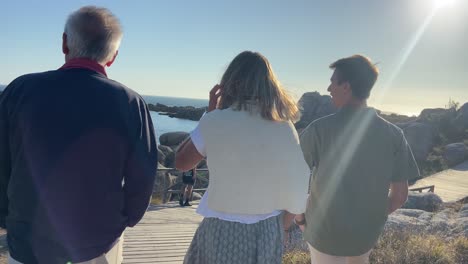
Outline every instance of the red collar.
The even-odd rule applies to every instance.
[[[75,59],[71,59],[63,65],[60,69],[65,69],[82,68],[92,70],[98,73],[102,74],[107,77],[107,74],[105,70],[104,66],[103,66],[99,64],[95,61],[85,58],[73,58]]]

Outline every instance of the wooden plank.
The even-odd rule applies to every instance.
[[[435,186],[434,192],[440,196],[444,202],[453,202],[461,200],[468,197],[468,161],[466,161],[453,168],[437,173],[433,175],[417,181],[414,185],[410,186],[410,188],[417,188],[426,186],[431,185]]]
[[[195,213],[198,202],[194,202],[194,207],[180,207],[175,201],[167,204],[154,206],[150,206],[147,212],[139,224],[132,228],[126,230],[124,235],[123,264],[152,263],[182,263],[187,250],[198,226],[203,218]]]

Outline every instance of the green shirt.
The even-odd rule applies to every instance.
[[[376,242],[383,228],[387,218],[387,202],[390,182],[404,181],[419,175],[419,171],[410,148],[401,129],[384,120],[372,108],[344,108],[335,114],[316,120],[307,127],[300,136],[301,144],[305,159],[309,166],[314,169],[307,209],[305,214],[307,222],[304,238],[317,250],[326,254],[337,256],[355,256],[363,254],[370,250]]]

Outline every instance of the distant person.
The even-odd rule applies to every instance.
[[[196,167],[193,168],[193,169],[186,171],[185,170],[182,174],[182,187],[181,194],[182,194],[179,200],[180,207],[181,206],[193,206],[188,202],[192,199],[192,195],[193,187],[196,181]]]
[[[105,69],[114,62],[122,36],[121,26],[117,18],[107,9],[89,6],[76,10],[68,17],[63,35],[62,50],[65,55],[65,64],[57,70],[21,76],[8,85],[0,98],[0,215],[2,227],[7,227],[7,238],[10,254],[9,263],[61,263],[122,263],[122,234],[126,227],[134,226],[142,217],[149,203],[155,177],[157,162],[157,148],[153,125],[146,104],[138,94],[121,84],[108,78]]]
[[[397,209],[406,201],[408,193],[408,179],[420,176],[411,150],[401,129],[381,118],[374,109],[367,107],[367,99],[378,75],[378,68],[367,58],[359,54],[341,59],[331,64],[330,68],[334,70],[328,90],[335,106],[340,109],[337,113],[324,117],[313,122],[304,130],[300,137],[302,149],[306,160],[311,168],[315,167],[306,215],[297,215],[295,221],[304,231],[304,238],[310,245],[312,263],[326,264],[331,263],[368,263],[368,257],[382,230],[389,214]]]
[[[207,264],[223,263],[264,264],[282,263],[283,227],[281,210],[286,210],[294,214],[304,213],[310,172],[302,154],[297,133],[292,122],[297,120],[299,113],[297,105],[278,81],[267,59],[259,53],[246,51],[239,54],[230,64],[224,74],[219,85],[215,85],[210,94],[208,113],[203,116],[198,125],[191,133],[189,139],[183,142],[176,155],[176,167],[181,170],[190,170],[206,156],[211,179],[207,191],[200,202],[197,212],[205,217],[199,227],[185,257],[184,263]]]

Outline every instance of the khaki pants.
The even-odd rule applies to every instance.
[[[73,264],[121,264],[123,260],[123,244],[124,240],[123,237],[123,233],[122,235],[118,240],[114,246],[114,247],[109,250],[109,251],[94,259],[83,262]],[[10,256],[9,256],[8,260],[8,264],[23,264],[15,260]]]
[[[359,256],[348,256],[350,257],[342,256],[334,256],[323,253],[318,251],[309,244],[308,245],[310,250],[311,256],[311,264],[368,264],[369,262],[369,257],[371,250],[364,254]]]

